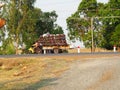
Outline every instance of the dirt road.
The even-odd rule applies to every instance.
[[[85,59],[85,61],[78,60],[73,62],[70,68],[71,69],[65,72],[65,73],[56,80],[52,82],[51,83],[51,84],[45,87],[40,89],[41,90],[120,90],[120,61],[120,57],[118,56],[112,56],[114,57],[109,57],[93,58]]]

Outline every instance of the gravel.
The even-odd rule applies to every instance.
[[[112,57],[107,57],[95,58],[91,58],[84,61],[79,60],[75,61],[74,62],[71,66],[70,70],[67,71],[55,81],[50,83],[52,84],[40,89],[41,90],[120,90],[120,61],[120,57],[118,56],[114,56]]]

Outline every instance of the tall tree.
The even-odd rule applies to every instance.
[[[7,33],[6,24],[4,27],[0,28],[0,41],[1,47],[0,52],[1,54],[5,54],[9,52],[6,51],[7,45],[8,44],[10,43],[9,40],[10,39],[6,40],[8,32]],[[2,4],[4,2],[5,5],[4,6],[0,11],[0,18],[4,18],[6,21],[7,24],[7,18],[9,5],[6,9],[6,4],[7,6],[10,1],[11,0],[1,0]],[[12,44],[11,45],[12,47]],[[9,42],[9,43],[8,43],[8,42]]]
[[[67,25],[69,32],[69,34],[68,34],[71,40],[72,39],[77,39],[75,38],[79,39],[83,41],[85,46],[87,47],[91,47],[91,42],[92,44],[91,39],[91,21],[92,17],[93,19],[94,24],[93,22],[94,25],[95,23],[97,27],[97,23],[98,24],[100,23],[96,21],[98,20],[94,18],[93,17],[94,17],[97,16],[98,12],[97,14],[98,5],[96,0],[81,0],[83,1],[79,4],[78,9],[72,16],[67,19]],[[90,38],[86,38],[86,36],[89,37],[90,37]],[[95,27],[92,28],[95,29]],[[97,29],[96,32],[98,32]]]
[[[6,24],[6,28],[3,28],[0,33],[2,43],[2,47],[5,52],[6,55],[9,51],[12,55],[14,51],[10,51],[13,50],[15,50],[17,55],[19,46],[21,46],[25,45],[27,50],[39,37],[41,35],[48,32],[52,34],[56,34],[63,33],[63,32],[62,28],[58,25],[56,23],[57,17],[58,17],[55,11],[49,12],[43,12],[38,8],[34,8],[34,2],[37,0],[1,0],[4,1],[6,5],[5,4],[4,12],[2,12],[2,16],[6,19],[7,23]],[[12,49],[8,50],[6,49],[9,49],[10,44]],[[8,48],[3,46],[7,46],[5,45],[9,44],[8,47]],[[12,48],[15,47],[15,49]]]
[[[67,19],[67,26],[69,31],[69,35],[70,39],[79,38],[83,41],[85,46],[87,47],[91,47],[91,36],[92,38],[91,31],[89,30],[93,29],[94,33],[93,31],[94,39],[93,37],[94,43],[94,45],[98,47],[104,47],[102,48],[112,49],[113,47],[113,40],[115,45],[116,41],[114,37],[112,36],[116,36],[114,34],[114,32],[118,32],[116,28],[120,23],[120,1],[118,0],[111,0],[107,3],[105,4],[101,3],[97,3],[96,0],[82,0],[82,1],[79,6],[77,11],[72,16]],[[117,33],[116,35],[118,35]]]
[[[120,24],[116,26],[115,30],[112,34],[111,39],[111,43],[114,47],[114,45],[118,47],[120,47]]]
[[[118,0],[110,0],[104,9],[101,13],[101,14],[103,17],[107,17],[108,18],[103,18],[103,24],[105,28],[104,31],[105,29],[104,36],[104,41],[105,39],[104,47],[108,49],[112,49],[113,48],[113,37],[114,39],[113,34],[113,33],[117,31],[115,30],[119,30],[118,29],[114,29],[120,24],[120,16],[119,18],[120,14],[120,8],[119,4],[120,6],[120,1]],[[114,40],[115,41],[114,44],[116,43],[116,40]]]
[[[16,50],[16,54],[17,54],[19,46],[21,43],[22,41],[23,43],[25,39],[22,37],[25,36],[25,32],[27,32],[26,36],[27,35],[28,35],[31,29],[33,32],[34,28],[34,21],[30,21],[29,23],[25,23],[29,21],[28,20],[32,18],[32,14],[31,13],[33,9],[34,9],[33,4],[35,1],[36,0],[30,0],[32,1],[26,0],[12,0],[9,2],[10,6],[8,16],[8,22],[7,20],[8,25],[7,23],[8,27],[7,25],[9,32],[9,36],[12,40],[11,39],[12,43],[14,43]],[[29,26],[32,28],[27,27]],[[26,29],[24,28],[25,26],[26,28]],[[28,30],[29,32],[26,31]],[[28,39],[29,41],[29,38]]]
[[[57,18],[58,16],[55,11],[51,11],[53,12],[43,12],[38,19],[36,25],[36,31],[38,34],[37,33],[38,37],[43,34],[47,33],[54,34],[63,34],[63,30],[62,27],[61,27],[57,24],[56,23]]]

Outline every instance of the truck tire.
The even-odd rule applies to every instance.
[[[54,49],[54,53],[57,54],[59,53],[59,49],[55,48],[57,49]]]
[[[38,54],[42,53],[42,50],[38,47],[37,46],[34,50],[36,54]]]

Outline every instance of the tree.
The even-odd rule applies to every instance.
[[[36,24],[36,28],[37,36],[40,37],[38,36],[42,35],[46,33],[55,34],[63,34],[64,33],[62,27],[57,24],[56,23],[57,18],[58,16],[55,11],[51,11],[53,12],[42,12],[39,16]]]
[[[21,40],[22,44],[23,46],[25,44],[26,45],[26,49],[27,49],[38,39],[40,34],[38,30],[39,26],[38,28],[37,24],[42,13],[44,13],[39,9],[35,8],[31,10],[30,9],[27,15],[26,20],[25,19],[24,24],[21,30],[22,30],[22,42]]]
[[[92,44],[91,37],[92,39],[90,30],[92,29],[94,31],[93,34],[94,46],[96,47],[100,47],[108,49],[112,49],[113,48],[113,44],[110,42],[114,40],[111,39],[111,37],[114,38],[113,36],[113,32],[116,32],[116,29],[115,29],[118,24],[120,24],[120,5],[119,7],[120,3],[118,0],[111,0],[106,4],[101,3],[97,3],[96,0],[82,0],[82,1],[79,6],[77,11],[70,17],[67,20],[67,26],[69,31],[69,35],[70,39],[75,39],[77,38],[83,41],[85,46],[87,47],[91,47]]]
[[[112,34],[111,41],[110,43],[114,46],[114,45],[120,47],[120,24],[116,26],[115,30]]]
[[[25,36],[26,34],[26,37],[29,33],[31,29],[32,32],[34,29],[34,22],[36,21],[32,21],[28,23],[25,23],[29,21],[27,20],[32,18],[32,14],[31,13],[33,9],[34,9],[33,4],[35,1],[36,0],[30,0],[32,1],[26,0],[12,0],[10,1],[9,1],[7,9],[9,6],[8,12],[9,10],[7,17],[7,27],[8,33],[9,31],[8,37],[11,38],[12,44],[13,42],[15,46],[16,54],[17,54],[20,44],[21,46],[21,42],[22,42],[26,43],[23,41],[25,40],[23,36]],[[32,28],[27,27],[29,26]],[[27,31],[28,29],[29,31],[29,32]],[[26,26],[26,30],[25,28]],[[25,33],[26,32],[28,33]]]
[[[91,32],[91,19],[93,18],[93,26],[94,24],[93,30],[94,28],[94,33],[100,32],[100,30],[94,27],[98,27],[97,26],[99,25],[100,25],[100,24],[96,18],[94,18],[93,17],[97,16],[98,12],[97,13],[98,5],[96,0],[82,0],[82,1],[78,7],[78,9],[72,16],[67,19],[67,27],[69,31],[68,37],[69,35],[70,39],[78,39],[82,41],[83,41],[85,46],[90,48],[91,46],[91,42],[92,44],[91,38],[86,38],[86,36],[89,37],[91,37],[90,30]],[[94,37],[94,41],[96,39],[95,35]],[[96,36],[98,37],[97,34]],[[89,45],[88,43],[89,41]]]
[[[3,50],[7,50],[6,49],[4,46],[8,44],[8,40],[15,48],[16,49],[10,49],[16,51],[16,55],[18,52],[18,50],[20,46],[26,46],[25,50],[26,49],[28,49],[39,37],[41,35],[48,32],[52,34],[63,33],[63,32],[62,28],[58,25],[56,24],[57,16],[56,12],[55,11],[49,12],[42,12],[41,9],[37,8],[34,8],[34,3],[36,0],[3,0],[6,4],[5,9],[4,7],[4,12],[2,14],[4,18],[5,18],[7,22],[6,24],[6,28],[2,28],[4,29],[0,32],[1,34],[1,40],[3,44],[2,45]],[[7,32],[7,36],[6,34]]]
[[[13,43],[10,39],[11,38],[7,38],[3,43],[3,47],[1,47],[0,54],[14,54],[15,52],[14,44]]]
[[[64,33],[62,27],[57,24],[54,24],[54,27],[52,31],[51,30],[51,34],[63,34]]]
[[[104,6],[104,10],[102,12],[101,10],[101,15],[102,17],[106,17],[108,18],[103,18],[102,20],[104,27],[104,38],[105,42],[103,46],[105,48],[109,49],[113,49],[113,44],[110,42],[114,40],[111,39],[115,37],[113,37],[113,32],[116,32],[115,27],[116,29],[116,26],[120,24],[120,17],[116,17],[116,16],[120,16],[120,5],[119,7],[120,3],[118,0],[111,0],[108,2],[109,3]]]

